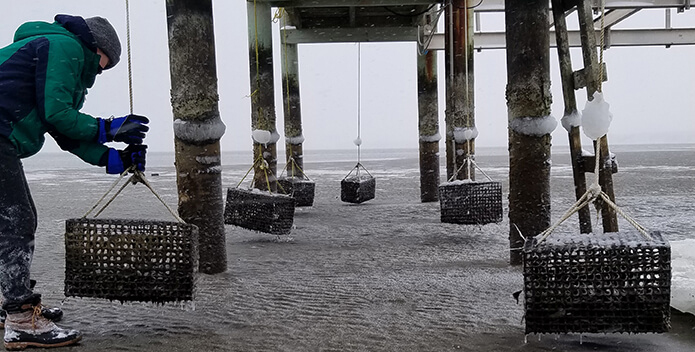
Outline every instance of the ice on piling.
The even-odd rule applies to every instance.
[[[564,129],[569,133],[573,127],[576,127],[581,126],[581,121],[582,115],[576,110],[574,110],[569,114],[564,115],[561,119],[561,123]]]
[[[252,131],[252,137],[253,141],[260,144],[266,145],[271,142],[272,136],[272,135],[270,131],[266,130],[263,130],[257,129]]]
[[[455,127],[453,133],[454,139],[456,143],[464,143],[477,137],[478,135],[478,131],[476,127]]]
[[[596,91],[593,96],[593,100],[587,101],[585,108],[582,113],[581,124],[583,128],[584,134],[593,140],[597,140],[607,134],[611,122],[613,117],[609,110],[610,105],[604,100],[602,93]]]
[[[551,115],[548,115],[540,117],[518,117],[510,118],[509,124],[509,128],[515,132],[523,135],[540,137],[553,132],[557,126],[557,120]]]
[[[671,241],[672,257],[671,263],[672,269],[671,306],[681,311],[695,314],[695,239],[688,239],[680,241]]]

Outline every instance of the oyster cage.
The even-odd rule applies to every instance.
[[[502,188],[500,182],[455,181],[455,182],[442,183],[439,187],[440,211],[441,222],[447,223],[464,224],[481,224],[496,223],[502,221],[503,216],[502,201]]]
[[[80,218],[66,220],[65,246],[66,252],[64,296],[103,298],[121,301],[137,301],[161,303],[193,300],[198,266],[198,230],[196,226],[177,222],[113,219]]]
[[[344,178],[341,182],[341,201],[351,203],[361,203],[375,198],[375,194],[376,182],[375,178],[370,175],[362,175],[358,176],[351,176]]]
[[[659,232],[651,232],[654,241],[648,240],[635,231],[603,234],[583,234],[579,235],[555,234],[536,247],[537,239],[528,238],[523,249],[523,259],[526,333],[656,333],[667,332],[670,328],[671,249],[669,243],[663,239]]]
[[[293,223],[295,207],[295,199],[289,196],[280,194],[271,194],[267,191],[240,189],[242,188],[229,188],[227,196],[224,214],[224,223],[226,224],[239,226],[251,230],[278,235],[286,235],[290,233]]]
[[[314,201],[315,187],[315,182],[306,178],[294,177],[279,177],[277,180],[286,193],[294,198],[296,202],[295,206],[299,207],[304,206],[312,206]]]

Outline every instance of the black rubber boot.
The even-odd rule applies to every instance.
[[[79,331],[57,327],[53,322],[42,315],[42,307],[40,303],[40,295],[36,294],[19,306],[10,306],[6,305],[7,317],[5,324],[4,345],[7,350],[22,350],[28,347],[34,347],[49,348],[66,346],[74,344],[81,340],[82,336]]]

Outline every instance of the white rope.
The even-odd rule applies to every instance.
[[[358,61],[357,76],[357,138],[358,142],[357,145],[357,166],[359,166],[361,162],[361,42],[358,42],[358,50],[357,56]],[[359,177],[359,167],[357,167],[356,175]]]
[[[596,142],[595,161],[595,174],[594,181],[576,203],[571,206],[556,223],[541,233],[539,234],[540,238],[536,245],[541,243],[561,224],[585,206],[592,202],[593,202],[600,198],[609,206],[622,216],[648,240],[653,240],[646,228],[639,223],[619,208],[615,203],[611,201],[607,194],[601,190],[599,183],[600,144],[600,138],[594,142]]]
[[[130,114],[133,114],[133,86],[132,77],[131,54],[131,47],[130,24],[130,20],[129,1],[127,0],[125,1],[126,11],[126,19],[127,41],[127,62],[128,72],[129,94],[129,100]]]

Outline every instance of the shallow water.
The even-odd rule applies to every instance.
[[[194,306],[127,304],[94,299],[67,298],[63,297],[64,255],[64,220],[82,216],[115,180],[97,168],[90,168],[67,154],[40,154],[24,163],[40,216],[32,277],[38,280],[37,292],[44,294],[44,301],[52,305],[61,304],[65,312],[65,325],[82,330],[86,337],[80,346],[64,350],[97,351],[438,351],[442,350],[491,351],[601,350],[606,351],[695,351],[694,331],[674,323],[674,332],[660,335],[595,335],[584,337],[582,346],[577,335],[532,338],[524,345],[523,304],[517,304],[510,294],[522,289],[521,268],[508,266],[507,160],[504,150],[478,150],[478,163],[493,179],[503,183],[505,221],[499,224],[469,226],[440,223],[438,203],[420,203],[417,150],[363,152],[363,164],[377,179],[376,199],[357,206],[340,202],[340,181],[355,163],[353,151],[307,152],[305,170],[316,182],[316,199],[312,208],[297,208],[292,234],[279,238],[226,225],[228,271],[220,275],[201,275]],[[673,146],[659,148],[614,148],[621,168],[614,178],[618,204],[647,228],[662,231],[669,241],[695,238],[695,179],[695,150],[693,146]],[[102,216],[169,220],[173,219],[145,187],[129,185]],[[568,157],[558,152],[554,155],[551,187],[553,220],[573,203],[573,189]],[[176,206],[175,176],[172,155],[151,153],[148,170],[148,180],[169,205]],[[223,187],[235,187],[249,167],[245,153],[223,155]],[[576,215],[557,231],[576,232]],[[622,220],[619,225],[624,229],[631,226]]]

